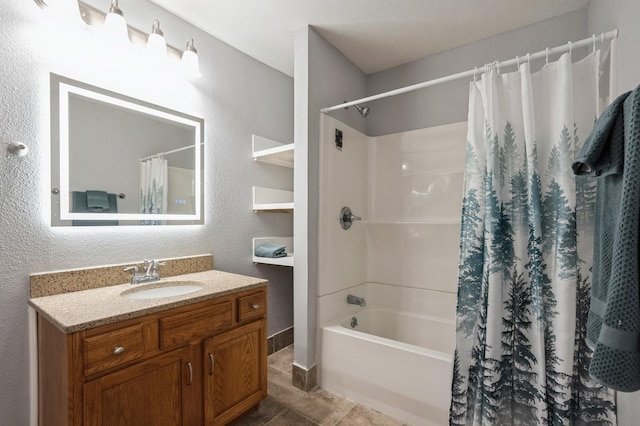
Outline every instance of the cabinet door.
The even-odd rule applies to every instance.
[[[185,347],[151,359],[91,381],[84,385],[84,417],[86,426],[154,426],[193,425],[202,423],[202,410],[198,396],[202,394],[202,378],[199,345]]]
[[[205,402],[205,416],[207,425],[223,425],[256,404],[267,395],[265,319],[262,319],[209,339],[204,342]]]

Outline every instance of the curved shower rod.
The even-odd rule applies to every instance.
[[[475,67],[474,69],[458,73],[428,81],[385,92],[367,97],[321,109],[321,113],[327,113],[338,109],[397,95],[440,84],[464,78],[474,77],[485,68],[483,67]],[[595,46],[596,41],[603,42],[606,40],[617,39],[620,31],[616,29],[611,31],[603,33],[599,36],[594,36],[575,42],[569,42],[563,45],[549,49],[549,48],[541,51],[501,62],[495,62],[494,65],[498,67],[505,67],[513,65],[519,65],[520,60],[530,60],[547,57],[550,55],[565,53],[575,49],[592,45]]]

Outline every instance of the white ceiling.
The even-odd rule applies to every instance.
[[[417,59],[583,8],[591,0],[316,0],[150,0],[206,32],[264,63],[293,77],[293,33],[300,28],[310,24],[328,41],[344,54],[363,71],[368,74],[410,62]]]

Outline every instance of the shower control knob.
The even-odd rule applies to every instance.
[[[358,220],[362,220],[362,218],[353,214],[350,208],[345,206],[341,209],[340,216],[340,222],[341,226],[344,230],[348,230],[352,225],[354,221]]]

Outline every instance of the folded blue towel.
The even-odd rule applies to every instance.
[[[108,212],[110,209],[108,195],[106,191],[88,190],[86,191],[87,205],[87,210],[90,212]]]
[[[260,246],[255,249],[255,255],[259,257],[266,257],[271,258],[286,257],[287,255],[286,250],[285,252],[286,246],[284,245],[278,245],[270,243],[267,243]]]
[[[87,202],[87,192],[81,191],[72,191],[72,212],[77,213],[89,213]],[[115,226],[119,225],[119,221],[115,220],[92,221],[86,220],[72,220],[72,226]],[[116,194],[108,194],[109,211],[104,211],[104,213],[117,213],[118,211]],[[99,213],[99,211],[91,211],[91,213]]]

